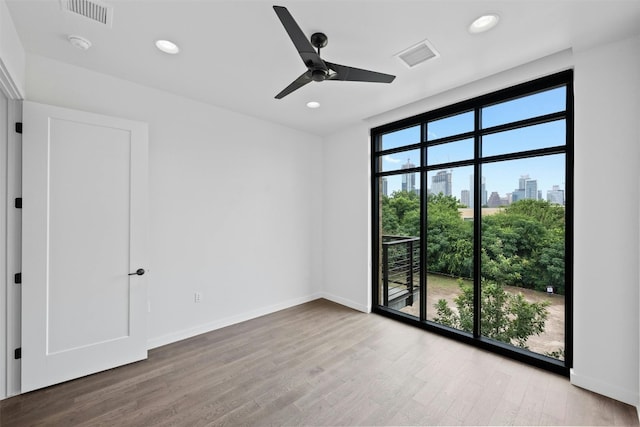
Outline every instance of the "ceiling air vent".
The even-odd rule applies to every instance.
[[[99,1],[93,0],[60,0],[62,9],[85,17],[93,21],[107,26],[111,29],[112,23],[113,8]]]
[[[435,58],[440,56],[438,52],[436,51],[428,40],[424,40],[413,46],[401,52],[396,55],[398,57],[410,68],[415,66],[430,59]]]

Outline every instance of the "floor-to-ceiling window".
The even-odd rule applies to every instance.
[[[373,249],[373,310],[567,375],[571,360],[571,308],[572,278],[571,269],[573,122],[572,71],[567,71],[372,129]]]

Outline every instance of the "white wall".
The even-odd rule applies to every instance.
[[[323,297],[362,311],[368,312],[371,306],[370,301],[370,190],[369,186],[370,168],[370,152],[367,135],[368,127],[363,124],[346,130],[326,139],[323,152],[325,165],[324,173],[325,193],[323,211],[325,253],[324,254],[324,276]]]
[[[150,200],[150,242],[149,289],[151,308],[149,327],[150,348],[315,298],[320,295],[322,261],[321,238],[322,151],[321,138],[232,112],[38,56],[27,55],[27,100],[149,122]],[[196,304],[193,297],[196,291],[203,293],[203,302]]]
[[[575,104],[576,108],[575,161],[575,250],[574,367],[571,378],[573,383],[633,405],[638,405],[639,325],[639,216],[638,188],[640,164],[639,100],[640,44],[637,38],[575,54],[566,51],[431,97],[370,119],[368,126],[358,125],[330,137],[325,142],[325,291],[335,299],[351,301],[353,306],[370,307],[370,252],[365,260],[361,256],[363,245],[369,238],[370,202],[363,197],[348,197],[347,193],[370,193],[369,168],[362,170],[360,158],[369,158],[369,128],[457,102],[569,68],[575,63]]]
[[[640,167],[640,38],[636,38],[575,54],[575,240],[574,361],[571,379],[573,383],[599,392],[630,404],[638,405],[639,323],[639,225],[638,182]]]

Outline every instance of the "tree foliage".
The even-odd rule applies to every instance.
[[[538,200],[519,200],[497,214],[482,216],[481,276],[487,281],[544,291],[551,285],[557,293],[564,294],[565,213],[563,207]],[[427,198],[427,271],[468,278],[473,277],[473,255],[474,221],[464,221],[459,213],[460,203],[452,196],[430,194]],[[396,191],[389,197],[383,196],[381,209],[382,235],[420,236],[420,196],[414,192]]]
[[[523,348],[527,348],[527,341],[530,336],[541,334],[544,330],[547,317],[549,302],[528,302],[521,293],[513,294],[505,291],[503,286],[498,284],[485,282],[482,286],[481,305],[481,335]],[[452,309],[444,299],[440,299],[435,305],[438,314],[433,320],[441,324],[472,333],[473,323],[473,288],[459,279],[459,283],[462,293],[454,299],[457,310]]]

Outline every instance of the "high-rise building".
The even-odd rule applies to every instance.
[[[381,187],[382,193],[384,196],[388,196],[388,181],[386,177],[382,177],[381,182]]]
[[[481,185],[481,206],[486,206],[487,204],[486,178],[483,175]],[[470,175],[470,181],[469,185],[470,191],[470,199],[471,201],[475,200],[474,191],[475,185],[474,178],[474,174]]]
[[[518,189],[523,190],[525,189],[526,181],[530,179],[530,177],[527,173],[527,175],[521,175],[521,176],[519,180],[519,184]]]
[[[461,190],[461,199],[460,197],[461,204],[467,207],[473,207],[471,198],[470,197],[470,191],[468,190]]]
[[[552,190],[548,190],[547,193],[547,201],[552,204],[563,205],[565,204],[564,195],[564,190],[561,190],[559,186],[558,185],[554,185],[553,187],[552,185]]]
[[[511,197],[512,203],[525,199],[525,193],[524,189],[517,189],[512,192],[512,196]]]
[[[483,206],[487,205],[488,201],[487,197],[486,182],[486,178],[484,177],[482,177],[481,192],[481,206]]]
[[[538,197],[537,180],[532,180],[530,179],[525,182],[525,197],[526,199],[530,199],[537,200]]]
[[[522,175],[519,180],[519,187],[512,194],[512,202],[515,202],[519,200],[527,199],[538,200],[541,196],[541,192],[538,191],[537,184],[537,180],[530,179],[529,175]]]
[[[406,174],[402,175],[402,179],[401,190],[409,192],[416,192],[416,172],[406,173]],[[408,159],[406,164],[401,165],[401,169],[410,169],[416,166],[410,162],[410,159]]]
[[[448,171],[438,171],[432,178],[431,189],[431,193],[436,195],[441,193],[446,196],[452,196],[452,172]]]

